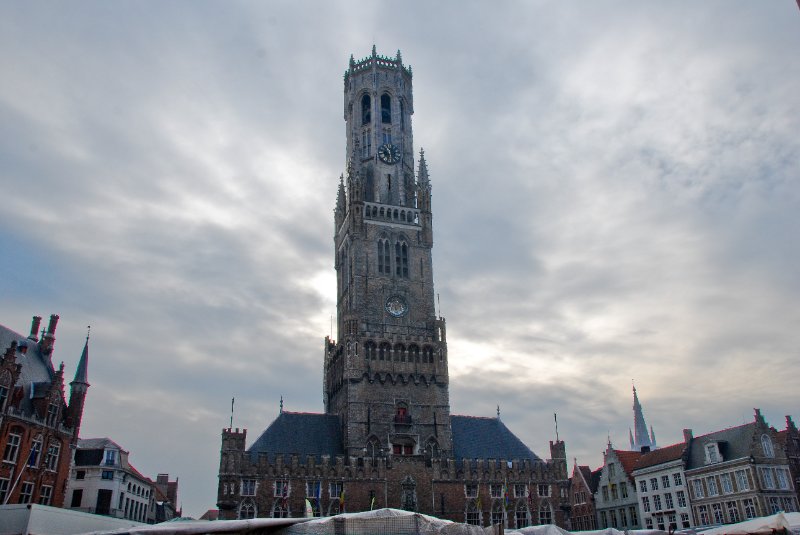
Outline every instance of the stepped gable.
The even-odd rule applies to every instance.
[[[497,418],[480,417],[453,415],[451,420],[454,459],[474,459],[519,460],[542,461],[539,457],[532,451]]]
[[[644,453],[634,465],[632,470],[636,470],[653,466],[680,459],[686,453],[687,445],[685,442],[682,442]]]
[[[620,450],[614,450],[616,455],[620,462],[628,478],[633,481],[632,471],[635,469],[635,465],[644,454],[640,452]]]
[[[276,454],[296,454],[303,463],[309,454],[317,457],[327,455],[333,458],[338,455],[344,455],[343,442],[339,417],[335,415],[315,413],[303,413],[283,411],[247,450],[254,462],[260,454],[267,454],[271,462]]]
[[[711,442],[718,442],[720,454],[725,461],[747,457],[751,455],[751,446],[756,429],[756,424],[751,422],[746,424],[721,430],[693,438],[691,444],[689,458],[686,470],[705,466],[705,459],[704,444]]]

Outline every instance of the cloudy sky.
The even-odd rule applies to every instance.
[[[350,57],[401,52],[414,71],[416,148],[424,147],[434,189],[434,275],[448,327],[452,413],[493,416],[499,403],[503,420],[543,458],[554,435],[554,411],[570,458],[597,467],[607,439],[624,448],[632,418],[631,380],[635,381],[648,420],[662,445],[679,441],[684,426],[699,434],[751,420],[753,407],[761,407],[770,423],[782,429],[785,413],[798,417],[800,294],[800,12],[794,0],[689,1],[385,2],[11,2],[0,3],[0,323],[27,335],[32,315],[61,314],[55,356],[73,373],[90,324],[90,388],[82,431],[83,437],[109,436],[131,452],[131,460],[143,473],[178,475],[184,512],[195,517],[215,506],[220,430],[229,423],[231,397],[236,396],[235,426],[248,428],[250,443],[277,415],[281,395],[288,411],[322,411],[322,349],[335,309],[332,212],[339,175],[346,162],[341,79]]]

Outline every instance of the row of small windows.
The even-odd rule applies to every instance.
[[[23,433],[22,428],[15,427],[10,431],[3,453],[2,459],[4,463],[16,464],[18,459],[21,447],[21,440]],[[26,460],[26,465],[31,468],[39,468],[43,449],[43,439],[42,435],[38,435],[33,441]],[[54,471],[57,469],[60,455],[60,444],[56,442],[50,442],[44,458],[44,466],[47,470]]]
[[[365,213],[366,217],[371,218],[393,219],[402,222],[413,223],[417,223],[417,215],[415,212],[388,208],[373,206],[366,206]]]
[[[408,245],[403,241],[397,241],[394,246],[395,260],[395,275],[404,278],[409,278],[408,261]],[[391,275],[392,271],[391,266],[391,249],[390,242],[385,239],[380,239],[377,244],[378,264],[378,271],[380,274]]]
[[[382,360],[400,362],[434,363],[434,348],[427,345],[422,347],[421,352],[419,346],[415,344],[409,345],[407,349],[403,344],[395,344],[394,349],[389,343],[384,342],[379,345],[372,341],[367,341],[364,346],[365,348],[365,358],[368,360]]]
[[[24,481],[20,483],[20,492],[18,498],[18,503],[23,504],[28,504],[33,502],[33,497],[35,493],[35,482],[31,481]],[[42,505],[52,505],[53,485],[42,485],[39,489],[38,503]],[[10,478],[0,478],[0,504],[5,504],[11,489],[11,482]]]
[[[380,98],[380,109],[381,123],[386,124],[392,124],[391,103],[391,96],[387,93],[383,93]],[[364,94],[361,99],[361,124],[364,125],[370,124],[372,119],[372,103],[370,95]],[[403,102],[400,100],[400,108],[401,128],[404,129],[404,115],[405,115]]]

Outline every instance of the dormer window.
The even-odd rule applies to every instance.
[[[706,464],[712,464],[720,462],[722,460],[717,442],[713,442],[705,445],[705,450]]]
[[[765,457],[773,458],[775,456],[772,442],[768,434],[763,434],[761,437],[761,441],[763,452]]]
[[[117,463],[115,461],[116,459],[116,452],[113,450],[106,450],[104,464],[107,466],[113,466]]]

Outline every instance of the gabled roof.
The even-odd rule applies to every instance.
[[[317,456],[326,455],[333,457],[344,454],[343,442],[339,417],[335,415],[312,413],[299,413],[283,411],[247,450],[253,460],[261,453],[267,453],[271,459],[277,454],[297,454],[301,463],[305,461],[306,456],[311,455]]]
[[[582,465],[577,467],[578,468],[587,486],[591,485],[592,472],[588,465]]]
[[[705,445],[710,442],[718,442],[721,456],[724,461],[749,457],[751,453],[751,447],[756,429],[756,424],[753,422],[729,428],[692,438],[687,470],[705,466]]]
[[[636,470],[662,464],[680,459],[686,451],[688,445],[684,442],[682,442],[644,453],[633,466],[633,470]]]
[[[532,451],[515,435],[509,430],[499,418],[492,418],[452,415],[451,420],[454,459],[463,459],[525,460],[540,461],[541,459]]]
[[[104,459],[104,451],[108,448],[113,448],[125,452],[116,442],[106,437],[99,438],[79,439],[74,457],[76,466],[97,466],[101,465]]]
[[[0,325],[0,359],[13,342],[19,343],[16,355],[16,362],[22,366],[20,374],[16,385],[23,387],[23,396],[20,402],[20,409],[25,413],[30,414],[34,410],[31,401],[31,390],[34,389],[34,396],[41,394],[41,387],[35,387],[34,384],[47,383],[48,387],[51,383],[55,372],[52,365],[50,358],[42,353],[38,343],[4,326]],[[28,350],[23,354],[19,346],[24,344]]]
[[[633,479],[632,473],[634,466],[643,454],[641,452],[620,450],[613,450],[620,462],[625,472],[632,481]]]

